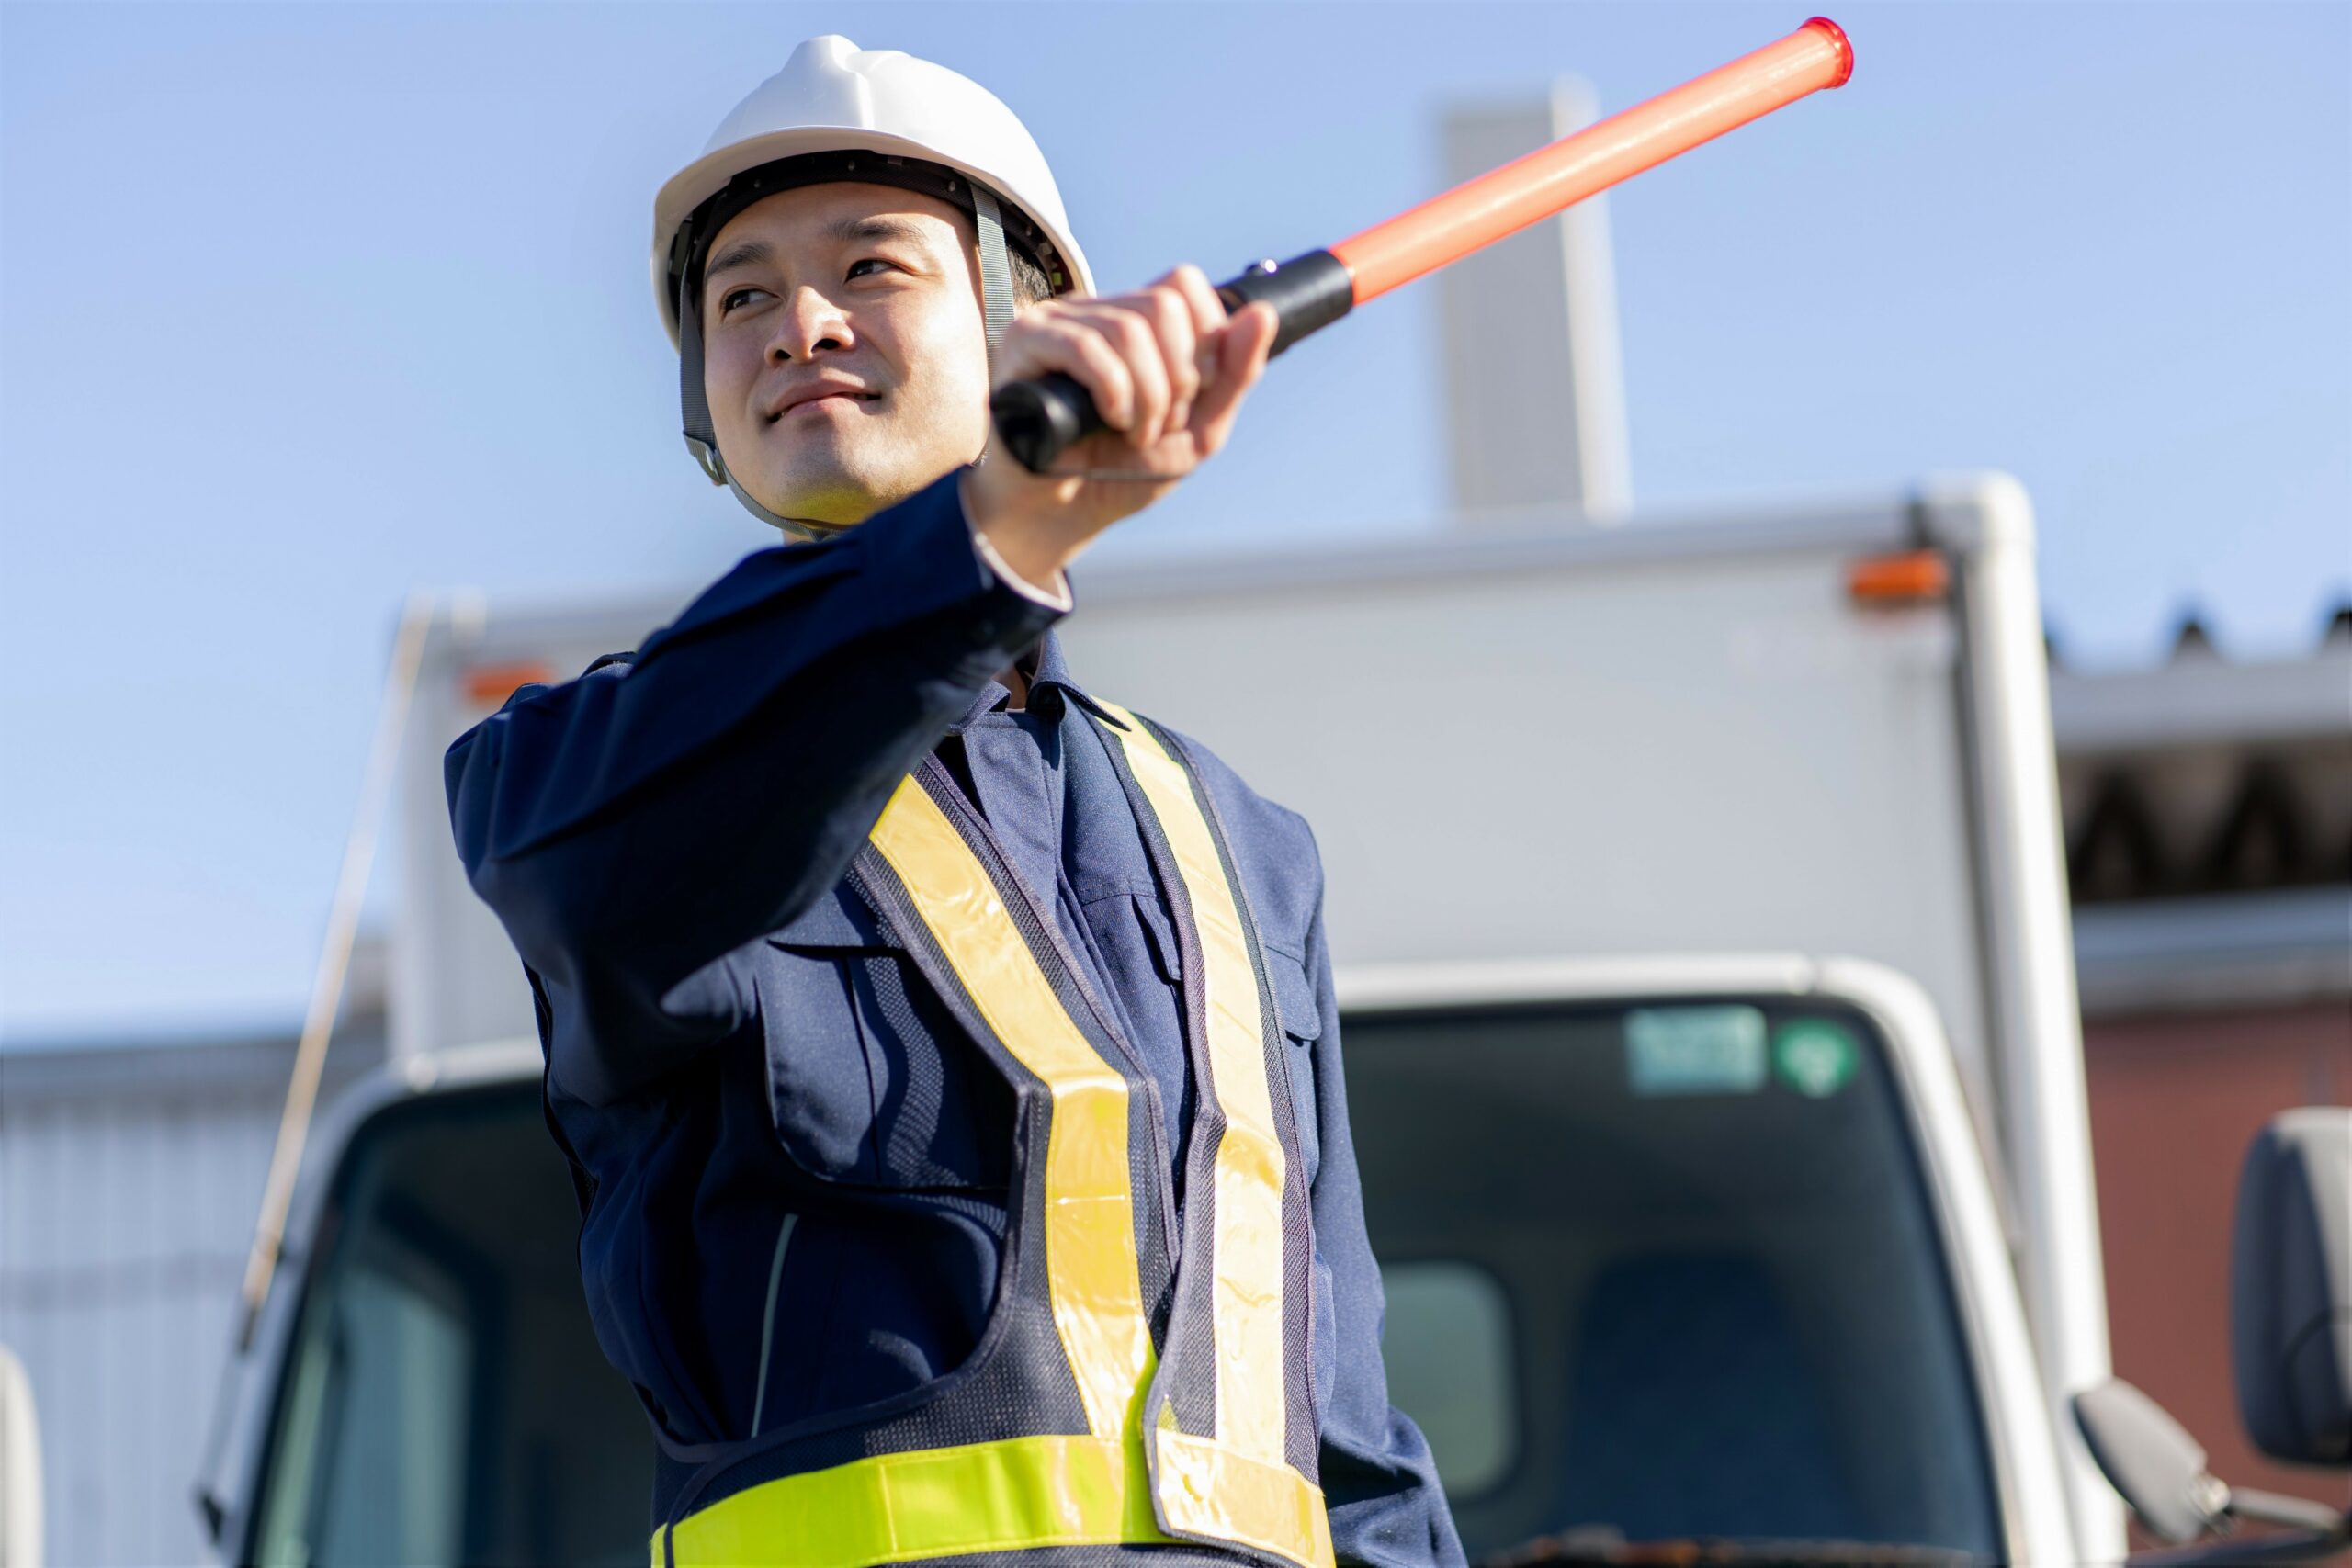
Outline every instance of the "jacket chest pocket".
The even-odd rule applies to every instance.
[[[1081,914],[1113,992],[1112,999],[1130,1034],[1139,1045],[1151,1039],[1170,1041],[1175,1061],[1182,1062],[1183,1035],[1182,961],[1175,931],[1166,908],[1156,893],[1123,890],[1095,893],[1081,901]]]
[[[1310,1184],[1319,1170],[1320,1146],[1316,1080],[1313,1066],[1313,1047],[1322,1032],[1322,1021],[1314,984],[1307,972],[1304,959],[1268,943],[1261,945],[1285,1043],[1283,1058],[1287,1070],[1299,1141]]]
[[[1012,1089],[932,991],[910,958],[854,895],[840,889],[766,940],[758,983],[772,1114],[783,1149],[802,1169],[829,1181],[869,1187],[1001,1189],[1008,1183],[1015,1104]]]

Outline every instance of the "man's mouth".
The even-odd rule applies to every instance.
[[[832,405],[869,402],[878,400],[879,394],[844,390],[828,392],[795,401],[769,418],[771,424],[803,412]]]

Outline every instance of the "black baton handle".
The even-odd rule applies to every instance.
[[[1272,304],[1281,322],[1270,352],[1278,355],[1297,340],[1347,315],[1353,303],[1353,280],[1346,266],[1329,251],[1317,250],[1281,263],[1260,261],[1216,289],[1229,312],[1261,300]],[[1105,426],[1087,389],[1072,377],[1055,372],[1043,377],[1008,384],[994,394],[990,404],[996,428],[1006,447],[1029,472],[1044,474],[1070,445]]]

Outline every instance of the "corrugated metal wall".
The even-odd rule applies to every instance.
[[[0,1338],[21,1357],[32,1382],[41,1428],[49,1562],[58,1567],[198,1562],[208,1551],[191,1500],[291,1056],[290,1041],[0,1053]],[[329,1092],[382,1056],[380,1032],[336,1048]]]

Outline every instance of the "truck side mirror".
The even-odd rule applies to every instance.
[[[2232,1339],[2237,1396],[2243,1421],[2255,1444],[2272,1458],[2302,1464],[2352,1466],[2352,1109],[2313,1106],[2277,1115],[2250,1147],[2242,1172],[2233,1231]]]
[[[2305,1108],[2276,1116],[2250,1147],[2242,1174],[2233,1234],[2233,1349],[2242,1418],[2257,1446],[2276,1459],[2307,1464],[2352,1465],[2352,1108]],[[2289,1526],[2297,1535],[2165,1554],[2167,1562],[2289,1562],[2332,1556],[2352,1540],[2352,1517],[2305,1500],[2229,1486],[2206,1472],[2204,1450],[2166,1413],[2130,1383],[2112,1380],[2074,1397],[2075,1416],[2095,1460],[2143,1523],[2169,1542],[2185,1542],[2210,1532],[2226,1535],[2240,1519]]]
[[[2169,1542],[2187,1542],[2222,1526],[2227,1517],[2230,1490],[2207,1472],[2205,1450],[2163,1408],[2130,1382],[2113,1379],[2073,1396],[2075,1418],[2096,1461],[2126,1503],[2148,1529]]]
[[[2229,1537],[2241,1520],[2285,1526],[2296,1533],[2248,1541],[2224,1540],[2217,1545],[2148,1558],[2146,1562],[2239,1567],[2251,1562],[2283,1562],[2332,1559],[2352,1538],[2352,1517],[2305,1499],[2230,1486],[2207,1472],[2205,1451],[2165,1411],[2131,1383],[2113,1379],[2073,1397],[2072,1404],[2078,1426],[2096,1461],[2141,1521],[2165,1540],[2180,1544],[2208,1534]]]

